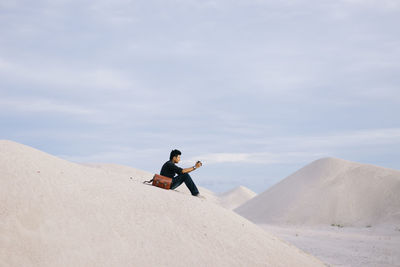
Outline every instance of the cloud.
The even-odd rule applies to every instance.
[[[368,7],[371,8],[380,8],[384,9],[395,10],[400,8],[400,2],[396,0],[341,0],[341,2],[355,5]]]
[[[246,143],[260,146],[266,149],[270,149],[274,151],[278,150],[291,152],[292,151],[313,151],[321,153],[333,153],[345,149],[356,149],[359,147],[371,147],[377,145],[400,145],[400,128],[384,128],[382,129],[372,129],[348,131],[344,131],[333,133],[327,133],[319,135],[294,135],[282,137],[277,136],[273,137],[263,138],[258,137],[247,141]]]
[[[307,162],[317,158],[325,157],[334,155],[344,149],[351,151],[357,150],[360,147],[366,148],[378,145],[400,145],[400,128],[389,128],[387,129],[374,129],[344,132],[315,136],[296,136],[259,138],[250,140],[245,143],[249,144],[253,143],[259,146],[258,150],[268,150],[269,152],[244,152],[237,153],[233,152],[217,153],[200,154],[183,161],[184,164],[191,164],[197,160],[201,160],[208,164],[235,163],[261,164],[265,165],[278,164],[287,164],[299,162]]]
[[[58,62],[56,66],[49,62],[33,67],[28,64],[24,64],[16,62],[12,62],[2,59],[0,62],[0,75],[3,75],[4,77],[18,79],[19,82],[32,83],[43,86],[44,85],[60,88],[66,88],[71,91],[80,92],[84,88],[88,90],[104,91],[105,90],[127,90],[132,88],[135,84],[131,77],[127,77],[123,73],[113,69],[102,68],[76,67]]]
[[[245,164],[260,164],[264,165],[279,164],[288,164],[296,162],[301,162],[309,160],[311,158],[321,157],[325,155],[321,153],[292,152],[277,153],[261,152],[255,153],[214,153],[199,155],[190,159],[182,161],[183,164],[189,164],[195,162],[199,159],[206,164],[236,163]]]
[[[92,109],[87,108],[77,105],[62,103],[59,99],[39,98],[20,98],[4,98],[0,99],[0,108],[1,112],[7,113],[11,114],[16,112],[20,112],[28,114],[33,113],[51,113],[49,114],[58,113],[67,114],[77,116],[83,116],[92,115],[98,112]]]
[[[287,143],[293,145],[299,149],[304,149],[308,148],[313,150],[318,149],[328,151],[338,150],[346,148],[366,147],[376,145],[390,145],[388,144],[396,145],[400,144],[400,128],[386,128],[382,129],[373,129],[350,131],[345,131],[317,136],[295,137],[283,138],[280,143]]]

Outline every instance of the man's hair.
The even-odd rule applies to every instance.
[[[170,156],[170,160],[174,159],[172,158],[178,155],[181,155],[181,152],[179,150],[175,149],[171,151]]]

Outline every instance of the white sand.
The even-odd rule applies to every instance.
[[[380,167],[372,165],[363,164],[332,158],[325,158],[314,162],[301,169],[274,186],[239,207],[235,211],[254,222],[262,224],[277,224],[329,225],[357,226],[362,227],[384,224],[400,225],[400,171]]]
[[[215,204],[211,201],[200,199],[181,192],[169,191],[142,184],[141,181],[149,178],[148,173],[132,172],[127,168],[120,168],[115,165],[107,169],[85,166],[69,162],[23,145],[8,141],[0,141],[0,266],[210,266],[323,266],[321,262],[312,256],[283,241],[234,213]]]
[[[238,207],[251,199],[256,196],[256,193],[249,189],[243,186],[239,186],[227,192],[218,195],[219,199],[219,204],[224,207],[228,209],[232,210]]]
[[[317,257],[329,265],[336,266],[369,267],[380,266],[378,267],[400,266],[400,228],[384,227],[369,227],[364,228],[328,226],[305,226],[259,225],[265,230],[272,233]]]
[[[301,169],[271,188],[247,202],[235,210],[240,214],[259,224],[263,229],[274,234],[308,252],[329,264],[337,266],[400,266],[400,171],[364,164],[357,163],[331,158],[326,158],[314,162]]]

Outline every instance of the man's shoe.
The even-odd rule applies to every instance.
[[[194,196],[202,199],[207,199],[202,195],[199,194],[199,192],[196,196],[195,194]]]

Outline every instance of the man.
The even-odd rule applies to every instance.
[[[189,174],[191,172],[202,166],[202,164],[199,160],[193,167],[183,169],[175,165],[180,161],[181,152],[175,149],[171,151],[170,156],[170,160],[165,163],[161,168],[160,175],[172,178],[171,189],[174,189],[181,185],[184,181],[193,196],[201,197],[197,188],[195,184]],[[177,174],[177,176],[174,175]]]

